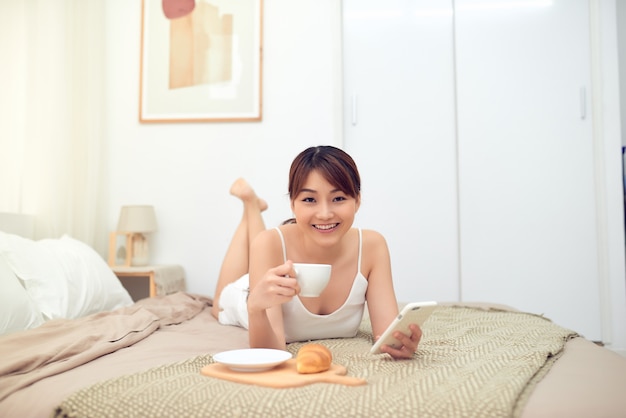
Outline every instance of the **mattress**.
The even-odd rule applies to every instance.
[[[107,316],[106,312],[60,324],[49,343],[30,345],[42,347],[28,362],[13,355],[16,346],[40,337],[36,332],[56,324],[0,337],[0,354],[6,363],[0,369],[0,416],[88,416],[93,411],[109,411],[108,416],[119,415],[114,407],[123,407],[128,415],[170,415],[176,399],[196,399],[196,408],[191,400],[176,408],[187,408],[186,416],[205,416],[203,411],[219,411],[220,415],[259,416],[259,411],[273,411],[268,415],[284,415],[290,397],[305,399],[308,408],[293,411],[288,415],[311,416],[311,412],[329,416],[334,409],[319,409],[323,406],[351,410],[353,416],[373,416],[385,402],[370,402],[374,397],[401,396],[388,405],[402,405],[393,416],[415,416],[415,407],[427,412],[421,416],[449,416],[450,408],[463,407],[458,390],[445,395],[441,383],[428,388],[420,373],[446,381],[446,373],[471,374],[454,370],[472,370],[472,365],[482,364],[488,376],[475,391],[486,398],[478,404],[489,406],[506,397],[513,399],[496,416],[547,417],[623,416],[626,409],[626,359],[571,332],[548,324],[549,320],[530,314],[519,313],[523,317],[517,326],[502,322],[502,312],[518,313],[504,306],[483,303],[442,308],[438,318],[435,312],[424,326],[424,337],[414,360],[394,361],[381,355],[373,356],[366,351],[371,344],[371,330],[366,316],[358,336],[353,339],[321,340],[333,350],[336,361],[347,366],[348,374],[369,381],[363,388],[348,388],[323,382],[301,389],[279,389],[259,388],[202,376],[200,370],[202,366],[213,362],[212,355],[224,351],[249,347],[247,331],[237,327],[220,325],[210,314],[210,299],[186,293],[144,300],[115,312],[115,319],[132,313],[135,330],[116,338],[99,334],[93,322]],[[76,341],[76,354],[68,355],[68,360],[59,357],[70,349],[45,350],[73,330],[92,339],[81,346]],[[457,314],[472,315],[478,310],[482,316],[499,315],[489,329],[477,323],[468,326]],[[510,358],[532,357],[539,366],[534,372],[498,362]],[[519,352],[513,339],[538,341],[529,345],[527,354]],[[548,338],[537,334],[540,327],[550,334],[551,345],[542,345]],[[97,342],[101,337],[110,348],[100,348],[89,355],[85,353],[102,344]],[[111,395],[106,391],[122,387],[125,396]],[[294,353],[303,343],[292,343],[287,348]],[[515,380],[516,394],[511,395],[497,390],[509,391]],[[397,389],[402,387],[414,387],[403,395]],[[174,383],[178,381],[185,382],[177,393]],[[23,378],[30,374],[36,375],[24,384]],[[44,367],[34,368],[32,358]],[[136,410],[145,401],[145,408],[161,408]],[[58,366],[69,362],[75,362],[71,367]],[[468,381],[463,387],[479,386]],[[461,367],[450,367],[461,361],[465,362]],[[463,357],[453,354],[466,349]],[[480,410],[475,409],[473,416],[481,416]],[[502,341],[492,347],[493,338]],[[146,401],[155,395],[160,401]],[[467,350],[469,340],[474,347]]]

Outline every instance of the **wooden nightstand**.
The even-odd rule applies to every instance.
[[[127,290],[134,301],[144,298],[165,295],[185,290],[185,280],[183,267],[179,265],[153,265],[137,267],[117,266],[112,267],[113,271]]]

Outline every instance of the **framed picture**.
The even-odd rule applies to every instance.
[[[262,0],[142,0],[142,20],[140,74],[140,100],[139,119],[141,123],[164,122],[205,122],[260,121],[262,116]]]
[[[109,244],[108,264],[112,267],[121,266],[128,267],[131,265],[132,253],[132,233],[115,231],[110,233]]]

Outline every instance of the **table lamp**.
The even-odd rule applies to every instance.
[[[147,265],[149,260],[148,241],[144,234],[155,232],[157,227],[155,212],[153,206],[145,205],[135,205],[133,206],[122,206],[120,214],[117,229],[118,232],[130,234],[131,238],[130,243],[130,248],[125,249],[130,252],[130,262],[132,266],[143,266]]]

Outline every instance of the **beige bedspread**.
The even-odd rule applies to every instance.
[[[42,379],[77,367],[104,355],[132,345],[144,339],[161,327],[181,323],[194,317],[210,304],[210,299],[184,293],[179,293],[160,298],[145,299],[130,307],[96,314],[74,320],[52,320],[35,329],[7,335],[0,338],[0,401],[14,392]]]
[[[364,322],[358,336],[352,339],[321,340],[333,351],[334,361],[347,367],[349,375],[367,379],[368,384],[359,388],[332,384],[315,384],[300,388],[276,389],[240,384],[202,376],[199,369],[213,361],[210,355],[198,356],[188,360],[105,381],[79,391],[62,402],[56,412],[56,416],[329,416],[457,416],[478,417],[519,415],[536,382],[549,370],[553,362],[562,352],[564,344],[576,334],[541,317],[523,313],[459,307],[439,307],[424,326],[424,337],[414,360],[394,361],[385,355],[370,355],[371,333],[368,322]],[[294,354],[302,343],[289,345],[289,350]]]

